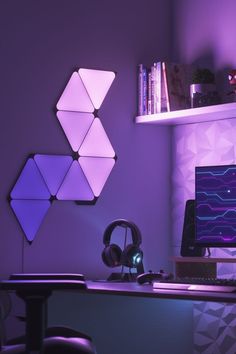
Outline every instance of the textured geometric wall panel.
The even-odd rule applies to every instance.
[[[216,122],[208,122],[197,124],[181,125],[173,128],[173,159],[172,192],[172,205],[173,237],[172,242],[173,254],[180,255],[180,251],[185,203],[187,199],[195,199],[195,166],[213,165],[236,164],[236,119],[229,119]],[[195,330],[194,337],[195,353],[214,354],[236,354],[236,336],[235,321],[236,305],[230,305],[203,302],[194,304],[194,310]],[[228,264],[219,264],[217,272],[220,277],[232,277],[236,272],[236,266]],[[229,249],[211,248],[212,256],[221,257],[236,257],[236,249]]]
[[[116,157],[114,150],[98,115],[98,110],[101,106],[108,91],[115,77],[115,72],[87,69],[79,69],[78,72],[74,72],[70,78],[57,104],[57,117],[68,141],[72,150],[72,156],[35,154],[27,160],[10,194],[11,206],[23,230],[28,241],[32,242],[53,200],[70,200],[78,202],[95,203],[101,193],[115,163]]]
[[[205,302],[195,302],[193,311],[194,321],[194,341],[195,345],[194,352],[195,354],[199,353],[204,354],[236,354],[236,307],[229,304]]]

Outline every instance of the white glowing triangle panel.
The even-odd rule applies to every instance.
[[[79,161],[73,161],[73,162],[60,188],[57,194],[57,199],[62,200],[85,201],[91,201],[94,199],[94,195],[82,170],[78,162]]]
[[[11,198],[14,199],[50,199],[50,193],[40,172],[35,162],[32,158],[29,158],[26,163],[16,183],[11,192]]]
[[[93,121],[94,117],[95,116],[91,113],[71,112],[65,111],[58,111],[57,116],[73,151],[76,152],[78,151]]]
[[[88,132],[80,149],[79,150],[79,155],[81,156],[102,157],[108,157],[113,158],[115,157],[115,153],[106,133],[101,122],[99,118],[95,118]]]
[[[60,98],[57,104],[57,110],[73,111],[92,112],[94,111],[94,107],[89,96],[81,79],[77,72],[74,72],[71,77]]]
[[[91,187],[95,196],[98,197],[100,194],[104,186],[115,163],[115,160],[111,158],[87,157],[80,157],[79,160],[78,160],[82,168]]]
[[[24,232],[28,241],[31,242],[33,241],[38,230],[50,206],[50,202],[46,200],[11,200],[11,206]]]
[[[115,73],[110,71],[94,70],[90,69],[86,69],[80,68],[78,72],[84,84],[93,104],[96,109],[99,109],[112,83],[115,77]]]
[[[53,196],[55,196],[61,184],[73,161],[73,160],[71,156],[55,155],[45,155],[37,154],[33,157],[41,173],[50,192]]]

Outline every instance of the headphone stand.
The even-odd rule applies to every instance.
[[[144,269],[142,261],[137,267],[137,272],[135,273],[131,273],[117,272],[111,273],[109,277],[108,276],[107,281],[122,282],[136,282],[137,276],[144,273]]]

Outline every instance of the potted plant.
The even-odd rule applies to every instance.
[[[218,104],[220,100],[216,89],[215,81],[215,77],[214,73],[210,70],[206,68],[201,69],[199,68],[194,71],[192,79],[192,83],[190,86],[191,106],[192,108],[196,107],[207,106],[211,105]]]

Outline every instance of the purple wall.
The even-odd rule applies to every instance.
[[[116,218],[126,218],[132,220],[139,226],[143,236],[144,262],[146,269],[168,268],[169,244],[169,219],[170,131],[166,128],[136,126],[133,121],[137,105],[137,88],[136,67],[141,62],[150,65],[155,60],[168,58],[171,29],[169,25],[169,1],[161,0],[148,0],[145,4],[145,9],[132,0],[117,3],[106,0],[96,1],[39,1],[23,0],[19,1],[5,1],[0,3],[1,93],[0,116],[2,125],[0,131],[1,153],[0,214],[0,241],[1,275],[22,271],[50,271],[83,272],[87,277],[100,278],[108,275],[111,271],[102,264],[101,257],[103,232],[107,224]],[[95,206],[79,206],[71,202],[55,202],[49,211],[32,245],[28,245],[7,201],[7,197],[29,153],[65,154],[72,152],[55,115],[55,105],[73,70],[80,67],[117,71],[117,76],[108,94],[100,111],[100,117],[118,157],[117,162],[105,186],[100,198]]]
[[[172,58],[178,61],[186,63],[195,64],[208,67],[215,71],[216,75],[216,82],[225,102],[230,98],[224,94],[229,91],[227,77],[227,73],[228,69],[235,68],[236,64],[235,53],[235,19],[234,17],[236,4],[234,0],[210,0],[206,1],[202,0],[197,1],[191,0],[179,0],[176,2],[172,0],[172,12],[174,15],[174,35],[172,39]]]

